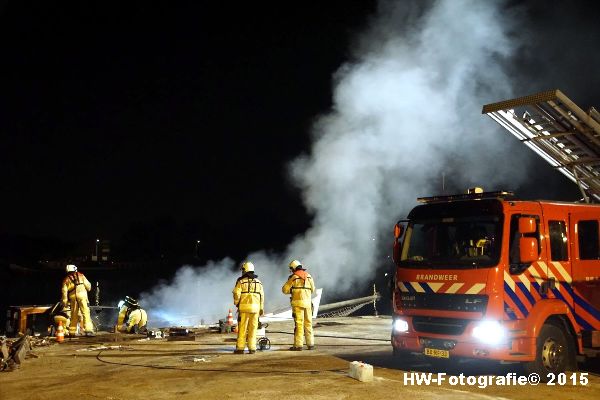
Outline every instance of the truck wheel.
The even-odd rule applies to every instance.
[[[544,324],[537,339],[536,350],[536,357],[534,361],[525,363],[524,367],[526,374],[537,373],[543,383],[549,379],[546,374],[551,373],[557,374],[565,372],[569,363],[571,357],[565,335],[562,329],[552,324]]]

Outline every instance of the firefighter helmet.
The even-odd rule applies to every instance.
[[[245,273],[250,272],[254,272],[254,265],[253,263],[249,261],[245,261],[241,266],[241,270]]]
[[[302,265],[300,261],[298,260],[294,260],[290,262],[289,266],[290,270],[296,270],[298,268],[302,268]]]
[[[134,307],[138,306],[138,304],[137,300],[131,297],[127,296],[125,296],[124,304],[128,307]]]
[[[70,264],[66,266],[66,272],[76,272],[77,270],[77,266],[73,264]]]

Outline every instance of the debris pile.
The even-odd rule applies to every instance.
[[[39,338],[28,336],[24,336],[14,339],[9,339],[3,336],[0,339],[0,371],[13,371],[20,368],[23,361],[27,358],[37,358],[37,355],[31,352],[34,347],[47,346],[51,344],[51,342],[43,338]]]
[[[195,337],[191,329],[185,328],[179,328],[173,327],[169,329],[168,336],[166,336],[168,341],[194,341]]]

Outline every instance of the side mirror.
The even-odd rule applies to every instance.
[[[394,237],[396,241],[401,238],[404,233],[404,225],[400,222],[399,222],[395,225],[394,230]]]
[[[404,226],[402,222],[398,222],[394,227],[394,231],[393,254],[393,259],[394,263],[398,263],[401,257],[401,243],[400,239],[401,239],[403,235],[405,230]]]
[[[520,263],[530,263],[534,261],[538,260],[539,256],[538,249],[538,242],[537,238],[526,237],[519,238]],[[519,226],[521,221],[519,220]]]
[[[518,219],[519,227],[519,233],[524,234],[535,233],[537,230],[536,222],[535,218],[527,217],[522,217]]]

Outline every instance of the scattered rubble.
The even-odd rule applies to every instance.
[[[51,344],[49,341],[43,338],[39,338],[27,336],[22,336],[15,339],[9,339],[3,336],[4,337],[0,337],[0,371],[13,371],[20,368],[23,361],[27,358],[38,358],[38,356],[31,352],[34,347],[47,346]]]
[[[90,347],[76,350],[77,352],[86,351],[91,351],[110,350],[132,350],[133,348],[129,346],[125,346],[119,345],[110,346],[100,345],[102,346]]]
[[[206,363],[212,361],[209,359],[216,357],[216,355],[191,355],[189,356],[185,356],[181,358],[182,361],[187,362],[191,362],[196,363],[201,362]]]

